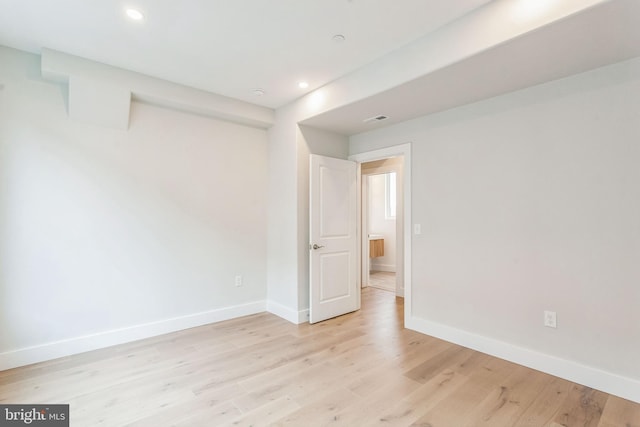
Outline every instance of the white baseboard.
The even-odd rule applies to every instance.
[[[640,403],[640,381],[601,370],[575,362],[525,348],[512,345],[508,343],[415,317],[410,317],[406,327],[431,336],[469,348],[531,368],[586,386],[639,403]]]
[[[396,265],[388,264],[379,264],[372,262],[370,266],[373,271],[395,272],[396,272]]]
[[[230,319],[263,312],[266,308],[264,300],[178,317],[90,335],[53,342],[8,352],[0,353],[0,371],[80,353],[138,340]]]
[[[297,324],[305,323],[309,321],[309,310],[307,309],[299,311],[294,310],[290,308],[280,304],[272,301],[267,301],[267,311],[284,319],[292,323]]]

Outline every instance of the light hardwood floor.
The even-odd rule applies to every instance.
[[[613,427],[640,426],[640,405],[511,363],[402,328],[402,300],[387,292],[369,288],[363,291],[361,311],[314,325],[293,325],[271,314],[260,314],[21,368],[0,372],[0,403],[70,403],[72,426],[252,426],[275,425],[305,426],[419,426],[442,427],[475,426],[590,426]]]
[[[396,290],[396,272],[375,271],[371,271],[369,275],[369,286],[388,291],[395,292]]]

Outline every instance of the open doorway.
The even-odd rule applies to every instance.
[[[361,275],[363,287],[369,286],[393,292],[398,296],[404,296],[402,244],[403,224],[402,207],[398,195],[398,188],[402,181],[403,161],[403,156],[398,156],[361,163],[361,182],[362,208],[361,215],[362,245]]]
[[[401,173],[397,175],[397,210],[396,215],[398,231],[396,236],[397,254],[398,259],[396,273],[397,288],[396,295],[404,297],[404,323],[407,328],[414,323],[412,312],[412,252],[411,248],[412,244],[411,187],[411,142],[403,144],[350,155],[348,159],[359,163],[358,172],[358,186],[360,190],[362,180],[361,167],[363,163],[398,157],[402,158],[402,168]],[[361,199],[358,208],[358,216],[359,220],[358,233],[361,238],[367,234],[362,232],[362,208]],[[359,256],[361,260],[368,256],[366,245],[360,245]],[[363,276],[361,267],[358,281],[363,284]]]

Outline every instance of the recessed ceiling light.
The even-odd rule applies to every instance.
[[[542,16],[551,9],[554,4],[553,0],[517,0],[512,3],[513,11],[512,16],[519,21],[526,21],[538,18],[538,17]]]
[[[127,10],[126,8],[126,13],[129,18],[133,20],[139,21],[144,19],[144,17],[143,13],[139,10],[132,8],[128,8]]]
[[[340,34],[337,34],[333,36],[332,39],[334,42],[339,43],[343,42],[346,39],[344,35]]]
[[[257,88],[253,90],[253,94],[256,96],[262,96],[266,94],[265,90],[260,88]]]
[[[309,83],[305,81],[302,81],[298,83],[298,87],[302,89],[305,89],[309,87]]]

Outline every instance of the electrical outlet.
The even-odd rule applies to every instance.
[[[421,224],[414,224],[414,234],[416,235],[420,235],[421,233]]]
[[[556,312],[552,311],[544,311],[544,326],[552,328],[557,328],[557,317]]]
[[[237,275],[236,277],[235,275],[235,286],[238,287],[242,286],[243,284],[243,279],[241,275]]]

